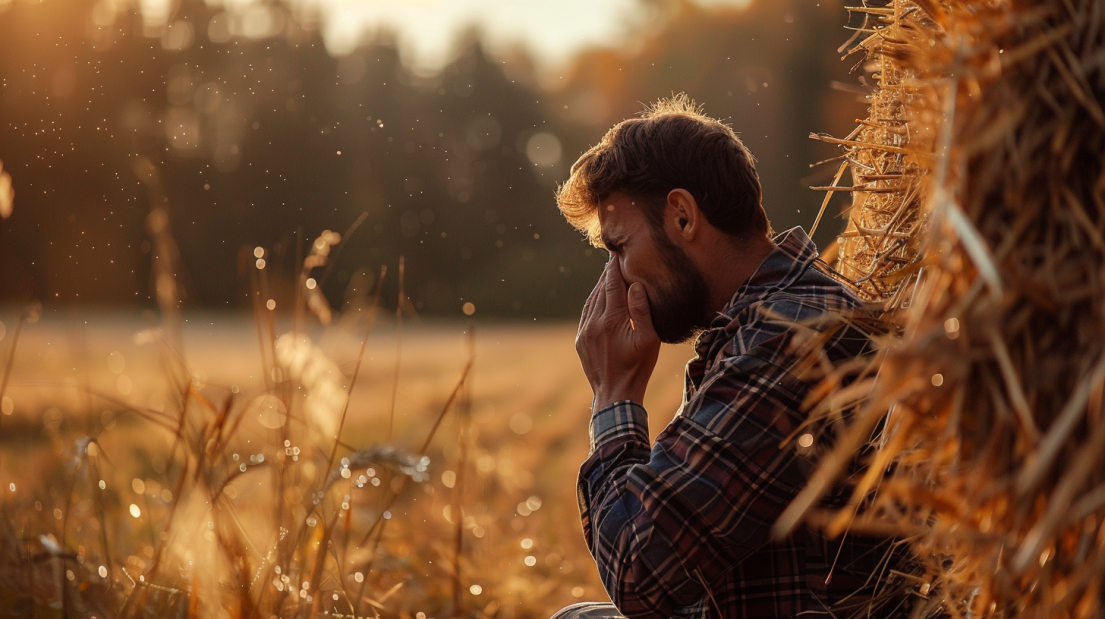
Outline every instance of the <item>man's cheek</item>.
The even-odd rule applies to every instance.
[[[649,282],[635,269],[632,262],[622,261],[619,264],[620,269],[627,288],[634,283],[639,283],[649,290],[650,286]]]

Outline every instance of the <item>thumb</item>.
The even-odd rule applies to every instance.
[[[640,333],[650,333],[654,331],[651,316],[649,301],[643,285],[635,281],[628,289],[628,309],[635,328]]]

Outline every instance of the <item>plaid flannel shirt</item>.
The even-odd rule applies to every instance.
[[[805,484],[814,467],[813,456],[792,441],[780,446],[806,419],[801,406],[810,386],[791,372],[798,359],[791,349],[798,323],[835,311],[848,312],[861,304],[818,258],[814,244],[799,227],[776,236],[776,247],[694,345],[697,355],[687,366],[683,406],[651,447],[646,410],[634,401],[619,401],[594,413],[591,420],[591,453],[580,469],[578,495],[585,537],[606,589],[621,613],[629,617],[758,617],[828,616],[833,605],[865,606],[855,593],[869,580],[877,559],[873,541],[846,535],[843,541],[826,539],[810,528],[801,527],[784,541],[772,541],[770,528]],[[830,360],[841,361],[865,353],[869,340],[854,330],[847,330],[830,341],[825,350]],[[834,607],[834,616],[848,616]]]

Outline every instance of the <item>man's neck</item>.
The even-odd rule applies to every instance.
[[[708,303],[711,319],[724,310],[735,294],[752,276],[764,260],[777,246],[767,237],[757,237],[754,241],[727,243],[725,249],[718,253],[718,261],[704,272],[710,292]]]

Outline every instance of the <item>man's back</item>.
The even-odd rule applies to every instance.
[[[646,412],[639,404],[623,400],[595,413],[592,420],[592,453],[581,469],[579,491],[585,534],[607,589],[623,614],[628,616],[727,617],[791,617],[799,614],[849,616],[848,607],[867,607],[863,589],[886,552],[871,541],[845,537],[843,542],[827,539],[804,527],[783,541],[772,541],[769,531],[781,513],[803,486],[832,432],[807,425],[802,405],[812,384],[795,374],[804,353],[795,350],[800,339],[817,329],[816,320],[829,314],[855,311],[860,303],[817,259],[816,248],[799,228],[776,237],[777,246],[695,344],[698,356],[687,367],[684,403],[680,412],[649,447]],[[822,350],[825,360],[835,364],[863,354],[869,345],[866,336],[846,328],[832,336]]]

